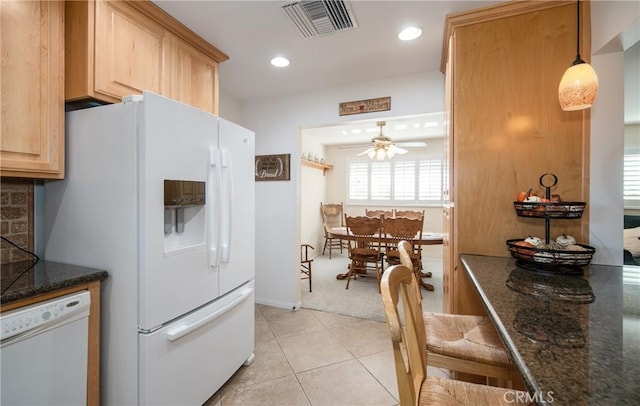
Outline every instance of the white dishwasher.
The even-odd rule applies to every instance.
[[[15,405],[85,405],[87,393],[88,321],[90,302],[90,295],[88,291],[82,291],[9,311],[0,314],[0,404],[4,406]]]

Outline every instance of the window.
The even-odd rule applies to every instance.
[[[623,188],[624,208],[640,208],[640,147],[626,147],[624,155],[623,182]]]
[[[348,203],[353,204],[392,205],[433,205],[442,203],[442,159],[412,158],[396,158],[388,161],[354,160],[347,161],[348,192],[347,190]]]

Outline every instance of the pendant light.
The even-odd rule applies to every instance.
[[[558,92],[558,96],[561,107],[564,111],[572,111],[585,109],[591,107],[595,101],[598,89],[598,79],[596,73],[592,67],[581,58],[580,53],[580,0],[577,0],[577,38],[576,57],[572,64],[565,72],[560,82]]]

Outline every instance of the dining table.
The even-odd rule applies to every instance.
[[[424,232],[420,235],[416,235],[413,241],[417,241],[421,245],[443,245],[443,233]],[[347,227],[329,227],[328,233],[332,238],[346,240],[354,239],[354,237],[347,229]],[[429,291],[434,291],[433,285],[426,283],[419,277],[420,285]],[[336,275],[336,279],[341,280],[346,278],[348,273],[340,273]],[[383,236],[381,239],[382,243],[394,242],[398,239],[388,239]],[[427,276],[426,274],[420,276]]]

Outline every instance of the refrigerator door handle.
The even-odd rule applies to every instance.
[[[191,323],[179,326],[167,332],[167,339],[172,342],[179,339],[213,321],[217,319],[235,307],[241,302],[251,295],[253,291],[253,287],[246,287],[239,292],[237,297],[214,312],[209,314],[202,318]]]
[[[223,201],[222,205],[221,242],[221,252],[222,262],[228,263],[231,249],[231,223],[234,197],[233,182],[233,177],[232,162],[230,154],[227,149],[222,149],[221,151],[223,179],[222,197]]]
[[[221,191],[222,185],[222,179],[219,150],[215,147],[211,147],[209,157],[209,184],[214,186],[209,188],[209,200],[211,203],[209,206],[209,231],[210,235],[209,258],[209,262],[210,266],[216,267],[220,265],[220,243],[221,245],[220,227],[222,219],[222,209],[221,211],[222,201]]]

